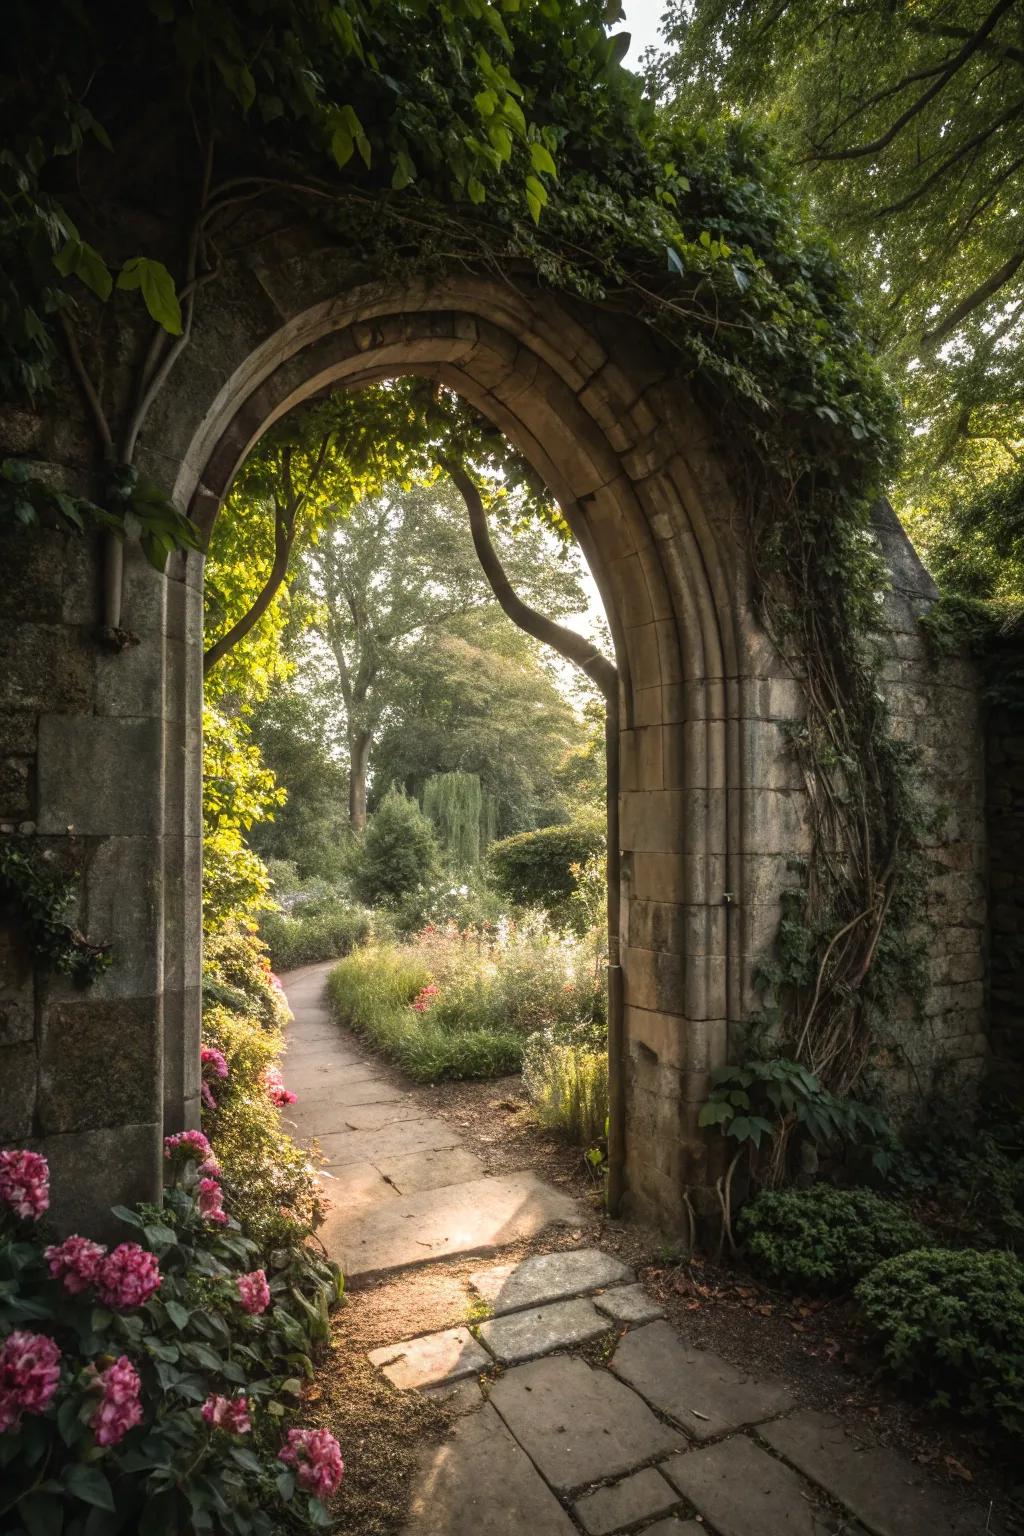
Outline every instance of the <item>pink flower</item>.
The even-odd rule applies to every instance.
[[[43,1412],[53,1397],[59,1383],[61,1350],[49,1336],[16,1330],[6,1337],[0,1350],[0,1433],[17,1427],[22,1413],[38,1414]]]
[[[415,1012],[422,1013],[428,1011],[437,996],[439,988],[436,984],[431,983],[424,986],[410,1005]]]
[[[206,1219],[218,1225],[227,1225],[229,1218],[227,1212],[222,1208],[223,1194],[220,1184],[212,1176],[200,1179],[197,1188],[197,1203],[200,1214]]]
[[[227,1433],[240,1435],[250,1432],[252,1426],[248,1410],[248,1403],[245,1395],[240,1395],[234,1398],[218,1395],[210,1395],[203,1404],[201,1412],[204,1421],[214,1427],[222,1429]]]
[[[204,1076],[214,1077],[224,1080],[229,1076],[229,1070],[226,1060],[222,1052],[213,1047],[203,1046],[201,1050],[201,1065]]]
[[[269,974],[269,980],[270,984],[274,989],[283,994],[284,990],[283,985],[279,977],[271,971]]]
[[[134,1243],[122,1243],[106,1256],[98,1267],[95,1283],[99,1299],[106,1306],[121,1310],[142,1305],[154,1294],[162,1282],[157,1257]]]
[[[280,1070],[275,1067],[269,1067],[264,1074],[264,1082],[269,1097],[276,1107],[281,1108],[296,1102],[296,1095],[284,1086]]]
[[[52,1278],[62,1278],[65,1289],[72,1295],[83,1293],[95,1280],[99,1264],[106,1254],[107,1248],[78,1235],[72,1235],[59,1245],[51,1245],[45,1249],[45,1256],[49,1263],[49,1270]]]
[[[207,1082],[203,1081],[201,1084],[201,1098],[204,1106],[211,1110],[216,1110],[217,1106],[217,1101],[212,1092]]]
[[[344,1468],[338,1441],[325,1429],[310,1430],[293,1428],[288,1431],[287,1439],[278,1454],[279,1459],[295,1468],[299,1485],[322,1500],[335,1492],[342,1479]]]
[[[198,1171],[200,1175],[212,1178],[221,1178],[221,1168],[215,1156],[211,1155],[200,1164]]]
[[[38,1220],[49,1207],[49,1171],[46,1157],[33,1151],[9,1149],[0,1151],[0,1200],[23,1219]]]
[[[201,1161],[211,1156],[212,1150],[207,1137],[200,1130],[187,1130],[164,1138],[165,1159],[172,1159],[179,1154],[186,1160]]]
[[[261,1315],[270,1304],[271,1295],[264,1270],[260,1268],[253,1272],[237,1276],[237,1284],[241,1305],[244,1311],[251,1315]]]
[[[143,1416],[140,1401],[141,1382],[135,1367],[126,1356],[122,1355],[98,1376],[98,1383],[102,1390],[102,1398],[90,1421],[98,1446],[113,1446],[119,1443],[131,1428],[141,1422]]]

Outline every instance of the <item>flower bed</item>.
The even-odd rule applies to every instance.
[[[328,1334],[328,1307],[341,1293],[340,1272],[300,1243],[264,1254],[229,1212],[210,1144],[200,1131],[168,1137],[165,1149],[169,1183],[162,1208],[114,1209],[132,1237],[109,1248],[79,1235],[48,1243],[42,1227],[50,1198],[46,1160],[30,1150],[0,1151],[0,1458],[3,1516],[33,1535],[101,1536],[121,1530],[156,1536],[203,1531],[259,1536],[329,1524],[323,1501],[336,1490],[343,1470],[339,1446],[327,1430],[285,1426],[298,1407],[302,1379],[312,1374],[312,1351]]]

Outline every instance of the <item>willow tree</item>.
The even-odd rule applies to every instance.
[[[480,861],[484,802],[479,775],[460,771],[431,775],[424,784],[422,810],[435,826],[440,843],[453,867],[460,872],[472,870]]]

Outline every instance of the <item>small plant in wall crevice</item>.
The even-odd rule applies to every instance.
[[[89,985],[111,962],[111,944],[90,942],[64,915],[75,897],[78,881],[77,873],[51,855],[35,851],[24,838],[0,838],[0,911],[11,914],[36,964],[69,975],[79,985]]]

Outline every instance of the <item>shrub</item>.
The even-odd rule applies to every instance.
[[[214,1084],[215,1106],[203,1108],[203,1126],[212,1143],[235,1211],[256,1241],[268,1249],[302,1240],[322,1219],[321,1190],[311,1158],[284,1130],[281,1113],[267,1092],[266,1074],[276,1066],[284,1046],[282,1034],[216,1004],[203,1010],[203,1042],[224,1054],[228,1077]]]
[[[338,1270],[301,1244],[264,1252],[228,1213],[204,1203],[200,1152],[181,1146],[166,1164],[174,1179],[161,1207],[115,1208],[114,1215],[129,1226],[128,1241],[110,1252],[78,1236],[48,1250],[41,1220],[46,1195],[29,1214],[11,1195],[10,1178],[0,1182],[0,1359],[28,1364],[27,1351],[46,1368],[14,1373],[0,1399],[0,1458],[6,1531],[102,1536],[124,1531],[224,1533],[228,1536],[271,1536],[282,1529],[305,1531],[330,1523],[325,1510],[298,1487],[280,1454],[290,1443],[284,1420],[298,1407],[301,1375],[312,1376],[311,1352],[329,1337],[328,1306],[341,1292]]]
[[[992,1419],[1013,1436],[1024,1436],[1024,1264],[1011,1253],[922,1248],[877,1265],[860,1283],[855,1294],[866,1324],[882,1348],[886,1366],[901,1379],[926,1390],[935,1406],[950,1408],[966,1416]]]
[[[608,1071],[607,1048],[601,1028],[592,1025],[571,1030],[548,1029],[530,1036],[523,1050],[523,1073],[525,1086],[540,1123],[560,1131],[576,1144],[589,1147],[603,1138],[608,1114]]]
[[[570,916],[569,905],[577,890],[581,870],[605,849],[605,827],[598,818],[542,828],[510,837],[492,845],[487,854],[487,865],[492,879],[500,892],[519,905],[544,909],[557,921],[564,921]]]
[[[439,867],[439,850],[432,824],[422,813],[414,800],[397,790],[390,790],[366,828],[354,874],[354,884],[360,899],[369,905],[394,903],[434,879]]]
[[[203,985],[205,1000],[222,1003],[257,1020],[267,1028],[280,1029],[290,1016],[279,985],[272,972],[267,947],[254,932],[239,925],[233,925],[205,940],[204,947]]]
[[[316,901],[295,906],[290,913],[274,912],[264,915],[260,925],[261,937],[268,946],[274,970],[285,971],[305,965],[344,957],[357,945],[366,941],[370,932],[371,918],[365,909],[344,904],[335,900],[331,902]]]
[[[777,1284],[809,1292],[834,1292],[846,1290],[882,1260],[922,1245],[928,1239],[922,1228],[897,1204],[864,1189],[842,1189],[822,1184],[805,1190],[795,1189],[761,1193],[742,1210],[737,1228],[752,1266]]]

